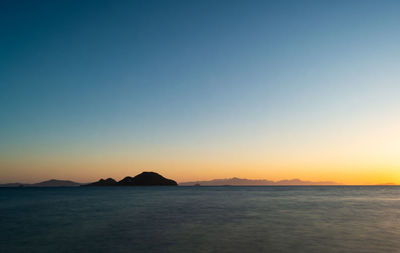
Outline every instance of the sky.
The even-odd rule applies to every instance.
[[[36,182],[53,178],[88,182],[109,177],[120,179],[128,175],[133,176],[143,171],[155,171],[178,182],[236,177],[276,180],[295,178],[316,181],[333,181],[346,184],[361,184],[400,183],[400,1],[194,1],[100,1],[21,1],[7,0],[0,3],[0,182]]]

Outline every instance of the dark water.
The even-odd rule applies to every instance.
[[[137,187],[115,188],[16,188],[0,189],[0,252],[162,252],[327,252],[400,252],[400,187],[387,186],[383,187]]]

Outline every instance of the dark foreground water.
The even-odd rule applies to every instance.
[[[141,187],[109,188],[14,188],[0,189],[0,252],[86,252],[222,252],[322,252],[400,252],[400,187],[384,187]]]

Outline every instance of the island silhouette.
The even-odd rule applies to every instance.
[[[174,180],[168,179],[155,172],[142,172],[134,177],[130,177],[128,176],[118,182],[112,178],[104,179],[100,179],[99,181],[92,183],[81,186],[136,186],[175,186],[179,185]]]
[[[171,179],[168,179],[155,172],[143,172],[133,177],[128,176],[117,182],[114,178],[101,179],[95,182],[89,183],[80,183],[67,180],[61,180],[53,179],[37,183],[18,183],[20,182],[0,184],[0,187],[67,187],[90,186],[164,186],[177,186],[177,182]],[[264,179],[251,179],[232,177],[234,178],[215,179],[202,181],[180,182],[179,186],[313,186],[336,185],[345,185],[343,184],[331,181],[306,181],[299,179],[287,179],[275,181]],[[397,185],[397,184],[388,182],[388,183],[375,184],[378,186],[385,186]]]

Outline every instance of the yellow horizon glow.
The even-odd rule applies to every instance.
[[[10,151],[0,157],[0,183],[19,181],[23,183],[31,183],[55,178],[72,180],[80,182],[89,182],[108,177],[120,179],[126,176],[133,176],[143,171],[154,171],[179,182],[238,177],[252,179],[266,179],[276,181],[296,178],[307,181],[333,181],[340,184],[357,185],[369,185],[391,183],[400,184],[400,125],[398,121],[389,120],[368,124],[366,128],[343,132],[340,128],[330,132],[288,133],[283,131],[274,136],[260,133],[258,138],[247,138],[246,134],[230,139],[221,139],[188,144],[181,140],[174,140],[174,145],[130,145],[129,141],[105,145],[94,145],[101,148],[92,148],[93,144],[88,146],[71,144],[65,147],[37,149],[28,147],[23,151]]]
[[[297,178],[306,181],[332,181],[339,184],[350,185],[371,185],[391,183],[400,184],[400,166],[387,164],[382,166],[351,165],[336,167],[335,165],[322,167],[317,164],[304,164],[296,166],[291,164],[252,164],[248,166],[239,163],[233,164],[220,164],[201,162],[199,161],[188,163],[170,160],[169,162],[159,161],[152,162],[151,165],[146,162],[133,162],[123,163],[116,161],[103,161],[99,160],[95,163],[91,162],[84,163],[78,162],[66,164],[65,162],[49,161],[34,166],[30,166],[28,173],[12,173],[17,168],[28,166],[23,163],[9,165],[6,170],[2,170],[3,174],[13,175],[13,177],[9,177],[8,182],[18,181],[24,183],[30,183],[42,181],[55,178],[80,182],[89,182],[96,181],[101,178],[106,178],[111,177],[117,180],[127,176],[133,176],[143,171],[155,171],[168,178],[174,179],[178,182],[197,181],[234,177],[252,179],[264,179],[276,181]],[[2,174],[2,179],[7,178]],[[191,170],[186,169],[190,166]]]

